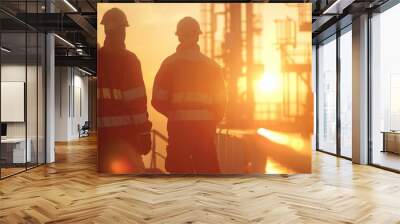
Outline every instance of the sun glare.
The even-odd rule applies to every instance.
[[[255,89],[257,93],[265,94],[269,94],[276,93],[279,91],[280,91],[282,83],[281,78],[279,75],[266,73],[260,78],[262,79],[257,80],[255,84]]]
[[[281,76],[278,74],[270,73],[266,73],[259,79],[254,81],[255,100],[256,102],[265,103],[269,102],[270,103],[280,103],[282,100],[282,85],[283,85]]]
[[[297,136],[292,136],[288,134],[270,130],[263,128],[259,128],[257,131],[258,134],[268,139],[269,140],[278,144],[285,145],[295,150],[296,151],[301,151],[304,147],[305,144],[302,138]]]

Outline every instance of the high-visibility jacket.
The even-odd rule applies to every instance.
[[[140,62],[136,55],[122,47],[112,47],[106,44],[99,50],[98,55],[98,113],[98,140],[99,156],[103,160],[98,163],[106,164],[110,160],[116,156],[124,156],[129,157],[128,153],[121,150],[134,151],[134,147],[117,150],[119,142],[123,142],[126,145],[135,146],[137,134],[150,131],[151,127],[151,123],[148,119],[146,90],[145,89]],[[105,146],[115,146],[107,149]]]
[[[181,44],[177,48],[177,52],[166,58],[163,62],[156,76],[153,88],[152,104],[154,108],[168,118],[168,123],[175,122],[206,121],[211,121],[216,124],[221,121],[224,115],[226,99],[225,87],[220,67],[212,60],[201,53],[198,45],[185,46]]]

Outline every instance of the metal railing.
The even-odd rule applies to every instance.
[[[157,169],[157,156],[164,160],[167,158],[162,154],[158,152],[157,151],[157,139],[159,139],[167,143],[168,142],[168,138],[160,132],[154,129],[152,131],[151,129],[152,137],[151,155],[151,159],[150,168],[153,169]]]

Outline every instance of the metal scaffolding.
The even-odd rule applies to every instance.
[[[251,126],[254,120],[254,100],[253,81],[255,77],[262,72],[263,66],[256,62],[256,53],[257,47],[255,44],[261,35],[261,16],[254,13],[254,4],[216,4],[208,3],[203,5],[202,9],[204,34],[203,43],[205,53],[222,65],[224,76],[227,81],[228,97],[228,104],[225,124],[229,127],[236,128]],[[246,82],[246,93],[240,93],[238,87],[238,82],[240,78],[245,78]],[[223,33],[217,33],[217,26],[222,26]]]
[[[310,10],[305,9],[305,6],[300,4],[287,4],[291,7],[297,7],[298,17],[297,22],[290,18],[275,20],[276,32],[276,44],[280,52],[281,70],[283,77],[282,91],[283,97],[282,118],[293,118],[292,122],[297,123],[295,122],[303,123],[303,119],[309,119],[309,115],[312,115],[313,111],[312,81],[311,78],[311,49],[307,43],[299,43],[298,38],[299,32],[311,32],[311,21]],[[306,7],[311,7],[311,5],[307,5]]]

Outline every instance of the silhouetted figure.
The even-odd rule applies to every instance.
[[[144,164],[141,156],[148,153],[151,145],[150,130],[152,125],[148,119],[147,106],[147,100],[140,62],[134,53],[127,50],[125,46],[126,27],[129,26],[126,16],[120,9],[112,8],[105,13],[100,24],[104,25],[106,37],[104,42],[104,46],[98,51],[98,127],[98,167],[100,172],[115,173],[140,173],[144,172]]]
[[[197,43],[201,32],[198,22],[194,19],[190,17],[186,17],[178,22],[176,34],[179,38],[180,44],[177,48],[176,52],[164,60],[156,76],[153,89],[152,105],[157,110],[168,118],[167,130],[168,129],[169,140],[167,149],[166,170],[171,173],[220,173],[215,144],[216,126],[223,118],[226,101],[224,81],[218,65],[212,60],[201,53]]]

